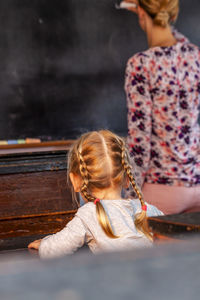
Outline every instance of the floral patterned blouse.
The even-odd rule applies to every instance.
[[[181,34],[174,32],[177,42],[175,45],[168,47],[155,47],[136,54],[128,60],[125,78],[125,89],[127,98],[128,114],[128,143],[131,159],[135,167],[136,180],[141,187],[143,182],[172,185],[194,186],[200,184],[200,129],[198,117],[199,117],[200,91],[200,51],[198,47],[192,44]]]

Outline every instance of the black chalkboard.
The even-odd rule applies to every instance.
[[[44,140],[74,138],[88,130],[107,128],[123,135],[127,134],[126,115],[126,102],[123,88],[124,84],[124,72],[127,59],[136,52],[147,48],[145,36],[138,25],[136,16],[128,11],[115,9],[116,0],[103,0],[99,1],[87,0],[0,0],[0,139],[13,139],[29,137],[39,137]],[[190,38],[192,42],[199,44],[200,40],[198,31],[200,2],[196,0],[189,1],[182,0],[180,17],[176,27]]]

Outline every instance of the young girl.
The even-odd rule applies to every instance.
[[[136,184],[130,167],[128,153],[125,147],[124,140],[106,129],[98,132],[89,132],[80,137],[73,145],[68,158],[68,178],[72,188],[74,196],[76,192],[80,192],[86,204],[79,208],[73,220],[68,223],[64,229],[55,234],[33,242],[29,244],[29,248],[39,249],[40,256],[44,258],[50,258],[72,253],[85,243],[87,243],[92,252],[113,251],[142,247],[150,247],[152,244],[152,237],[147,225],[147,216],[159,215],[163,214],[158,209],[153,206],[144,203],[142,196]],[[137,195],[138,199],[122,199],[121,194],[123,187],[127,186],[129,181]]]

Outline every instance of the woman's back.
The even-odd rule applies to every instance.
[[[142,188],[144,199],[159,208],[166,214],[196,211],[200,209],[200,130],[199,119],[200,69],[200,51],[198,47],[192,44],[181,34],[175,31],[171,25],[176,21],[179,11],[179,0],[130,0],[138,5],[132,11],[138,15],[139,25],[146,35],[149,49],[133,56],[128,62],[126,71],[125,86],[128,110],[128,143],[132,164],[135,168],[138,183]]]
[[[200,129],[198,121],[199,112],[200,76],[200,52],[198,47],[183,39],[185,41],[179,41],[174,45],[170,47],[155,47],[143,52],[137,54],[130,59],[127,66],[126,88],[129,94],[127,101],[129,108],[134,114],[129,114],[128,120],[129,122],[129,132],[131,133],[131,128],[134,130],[134,135],[141,139],[141,146],[140,153],[134,153],[134,149],[131,150],[133,155],[138,155],[145,162],[149,161],[149,167],[146,176],[146,181],[150,183],[156,182],[166,184],[182,184],[188,186],[200,183],[200,159],[199,146]],[[151,141],[151,150],[142,146],[143,141],[142,138],[147,130]],[[129,141],[129,145],[133,142],[130,133]],[[148,157],[147,151],[151,152]]]

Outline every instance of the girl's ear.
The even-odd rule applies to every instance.
[[[73,186],[75,192],[80,192],[80,191],[82,184],[82,178],[77,174],[70,172],[69,175],[71,182]]]

